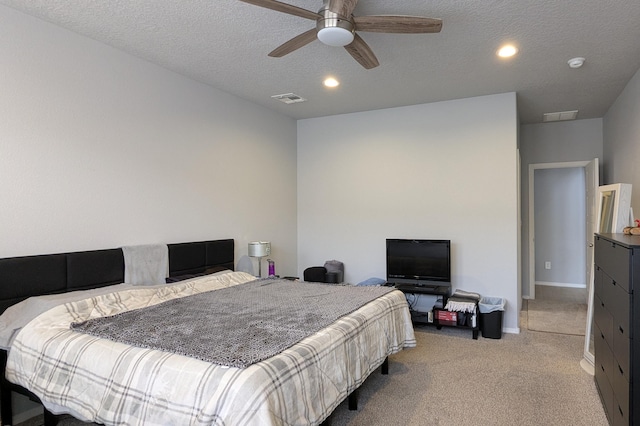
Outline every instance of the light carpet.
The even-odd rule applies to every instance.
[[[535,331],[584,336],[586,328],[587,308],[586,304],[575,303],[553,300],[532,299],[527,301],[528,305],[527,313],[528,317],[528,329]]]

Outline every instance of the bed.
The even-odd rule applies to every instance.
[[[394,290],[381,295],[275,355],[242,367],[207,361],[181,353],[173,353],[135,346],[69,330],[68,311],[81,316],[79,306],[89,307],[85,314],[99,319],[111,313],[94,313],[118,305],[109,302],[110,298],[131,301],[123,304],[120,312],[129,313],[131,306],[148,305],[147,296],[184,302],[183,296],[195,293],[211,296],[246,287],[264,285],[245,274],[233,271],[234,240],[214,240],[191,243],[169,244],[169,275],[176,283],[133,289],[122,289],[124,263],[120,249],[0,259],[0,309],[5,309],[29,297],[47,294],[53,300],[75,290],[100,289],[100,294],[46,310],[13,336],[8,351],[3,351],[2,404],[2,424],[11,424],[10,390],[20,391],[44,403],[46,423],[55,424],[55,414],[68,413],[82,420],[108,424],[241,424],[246,425],[321,424],[346,397],[350,397],[350,407],[355,405],[355,391],[374,370],[381,366],[385,369],[388,355],[416,345],[409,313],[403,293]],[[64,335],[57,346],[42,341]],[[50,337],[38,340],[40,329]],[[300,287],[306,283],[291,283]]]

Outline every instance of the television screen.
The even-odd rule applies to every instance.
[[[386,244],[387,272],[387,282],[404,282],[417,280],[419,285],[422,281],[451,282],[450,261],[450,240],[421,240],[399,239],[387,239]]]

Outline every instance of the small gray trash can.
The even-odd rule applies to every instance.
[[[502,335],[503,314],[505,305],[505,301],[503,298],[493,297],[482,297],[477,305],[480,312],[480,327],[483,338],[501,339]]]

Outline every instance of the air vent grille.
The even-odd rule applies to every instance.
[[[577,118],[578,110],[574,110],[570,111],[567,111],[548,113],[543,114],[543,122],[548,122],[563,121],[574,120]]]
[[[307,100],[293,93],[285,93],[287,94],[274,95],[270,97],[277,100],[278,100],[287,104],[290,104],[304,102]]]

